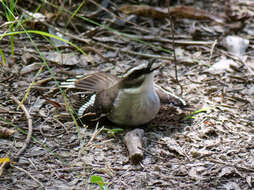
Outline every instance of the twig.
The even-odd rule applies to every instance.
[[[134,35],[126,34],[124,36],[130,39],[140,40],[145,41],[155,42],[168,43],[173,43],[173,40],[156,36],[151,35],[147,36]],[[202,41],[184,40],[178,40],[174,39],[174,43],[177,45],[186,46],[192,45],[203,46],[210,46],[214,44],[214,41]],[[174,33],[174,37],[175,39],[175,35]]]
[[[45,186],[38,180],[34,177],[27,171],[22,168],[21,168],[17,166],[12,165],[10,165],[16,169],[21,171],[25,173],[30,177],[37,183],[42,187],[45,189]]]
[[[213,56],[214,49],[217,43],[217,38],[212,45],[210,52],[209,63],[210,64],[211,64],[212,54]]]
[[[139,147],[137,148],[152,156],[162,160],[166,160],[167,158],[162,157],[158,155],[154,154],[151,152],[141,147]]]
[[[27,137],[25,141],[25,144],[23,146],[16,155],[16,158],[14,159],[18,159],[18,157],[23,153],[30,142],[32,134],[32,129],[33,131],[32,124],[32,118],[29,113],[25,106],[22,103],[21,108],[25,114],[26,118],[28,122],[28,130]],[[20,103],[20,102],[16,97],[12,96],[10,97],[18,106]]]
[[[111,46],[98,42],[95,43],[98,44],[103,47],[107,49],[113,50],[118,52],[118,51],[123,53],[127,53],[131,55],[142,56],[140,57],[151,58],[160,59],[167,60],[172,60],[170,61],[174,60],[170,57],[165,56],[161,56],[149,54],[140,53],[128,50],[126,50],[122,48],[116,48],[112,46]]]
[[[248,166],[245,167],[239,164],[235,163],[224,162],[217,159],[209,158],[207,158],[208,161],[224,165],[224,166],[228,166],[244,170],[250,172],[254,172],[254,169]]]
[[[103,61],[107,61],[110,62],[110,59],[104,56],[100,51],[95,48],[87,46],[85,47],[82,48],[82,49],[87,52],[90,51],[91,53],[91,51],[96,53],[97,55],[103,59],[105,60]]]
[[[169,1],[168,2],[168,13],[170,21],[171,30],[172,36],[172,45],[173,49],[174,63],[175,75],[175,79],[177,83],[180,87],[181,92],[180,93],[181,96],[183,92],[183,88],[178,79],[177,67],[177,63],[175,49],[175,36],[174,38],[175,33],[174,22],[174,18],[171,14],[170,16],[170,12]]]
[[[133,130],[132,130],[125,134],[124,138],[124,142],[127,147],[129,154],[129,159],[130,159],[132,163],[137,164],[141,162],[143,160],[144,156],[143,151],[139,148],[142,148],[143,144],[144,130],[142,129],[137,128]]]
[[[5,168],[8,166],[9,166],[10,163],[5,161],[1,164],[0,169],[0,175],[1,177],[3,173]]]
[[[72,167],[68,168],[67,167],[63,168],[55,169],[53,171],[56,172],[70,172],[79,171],[83,169],[83,167]],[[51,171],[52,173],[52,169],[48,169],[48,170],[41,171],[44,173],[51,173]]]
[[[171,15],[170,17],[170,21],[171,25],[170,23],[171,27],[172,39],[173,52],[174,60],[175,65],[174,63],[175,67],[175,77],[177,82],[179,83],[178,79],[177,68],[177,63],[175,49],[175,41],[174,32],[175,34],[174,25],[174,19]]]
[[[86,145],[87,146],[89,146],[96,137],[104,128],[105,127],[103,127],[98,130],[98,128],[99,122],[98,124],[97,122],[96,127],[93,134],[92,135],[92,136],[89,141]]]

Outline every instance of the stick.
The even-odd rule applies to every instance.
[[[45,188],[45,186],[38,180],[34,177],[27,171],[22,168],[21,168],[17,166],[13,166],[12,164],[12,168],[13,167],[16,169],[25,173],[37,183],[43,188]]]
[[[143,160],[144,155],[142,150],[143,146],[142,147],[143,142],[144,130],[138,128],[128,132],[124,137],[124,142],[126,145],[129,152],[129,159],[130,159],[132,163],[137,164],[141,161]]]
[[[29,113],[25,106],[22,104],[21,103],[21,108],[24,112],[27,120],[28,122],[28,130],[27,137],[25,141],[25,144],[23,146],[16,155],[15,159],[17,160],[19,157],[25,150],[30,142],[32,134],[32,129],[33,131],[32,124],[32,118]],[[15,97],[13,96],[9,97],[17,104],[20,105],[20,101]]]

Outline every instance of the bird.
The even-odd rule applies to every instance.
[[[66,80],[60,84],[60,88],[75,89],[85,94],[85,96],[81,97],[78,104],[80,105],[77,110],[77,115],[80,119],[81,117],[94,115],[97,117],[105,117],[113,123],[123,126],[139,126],[150,122],[158,113],[162,104],[168,103],[182,105],[186,105],[185,101],[165,90],[158,85],[154,83],[154,71],[160,67],[152,67],[154,61],[151,61],[146,64],[141,64],[128,70],[121,78],[104,72],[97,72],[84,76]]]

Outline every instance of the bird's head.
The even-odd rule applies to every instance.
[[[126,89],[130,88],[129,89],[145,88],[145,89],[150,86],[153,87],[153,71],[159,68],[159,66],[155,67],[152,67],[154,61],[152,61],[146,64],[142,64],[127,71],[127,73],[123,76],[122,83],[122,88]]]

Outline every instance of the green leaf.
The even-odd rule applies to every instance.
[[[103,130],[107,132],[107,134],[114,136],[115,136],[116,133],[124,131],[124,129],[120,128],[116,128],[112,129],[104,128]]]
[[[95,183],[96,184],[100,182],[104,182],[103,181],[102,177],[98,176],[94,176],[96,175],[90,177],[90,183]]]
[[[91,176],[89,180],[91,182],[89,183],[97,184],[100,188],[101,190],[102,188],[106,183],[107,185],[107,183],[103,181],[103,178],[99,176],[94,175],[92,176]]]
[[[3,66],[5,66],[6,60],[5,62],[5,57],[3,52],[0,48],[0,55],[2,62]],[[1,62],[0,61],[0,63],[1,63]]]
[[[206,108],[202,108],[191,113],[187,116],[186,116],[184,120],[192,119],[196,118],[193,116],[199,113],[204,112],[205,112],[212,109],[212,107],[204,107]]]
[[[112,133],[121,132],[124,130],[121,128],[115,128],[110,130]]]

